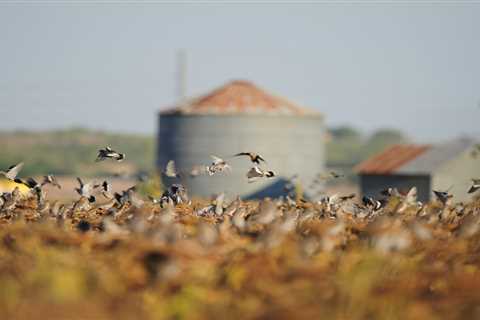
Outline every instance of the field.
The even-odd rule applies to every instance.
[[[386,206],[379,210],[364,206],[355,200],[341,200],[333,198],[311,204],[301,199],[249,201],[218,199],[175,204],[158,204],[131,194],[128,199],[92,205],[84,198],[62,204],[56,201],[39,202],[35,197],[9,194],[0,215],[0,319],[340,319],[475,319],[480,317],[480,201],[456,205],[454,199],[444,204],[437,201],[424,205],[403,197],[390,197]]]

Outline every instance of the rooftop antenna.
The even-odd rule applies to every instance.
[[[186,98],[186,83],[187,61],[187,57],[186,52],[183,48],[177,51],[176,63],[177,61],[177,97],[179,102],[183,104],[185,102]]]

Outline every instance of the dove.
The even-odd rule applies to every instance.
[[[43,186],[47,184],[50,184],[58,188],[59,189],[61,189],[61,185],[60,185],[55,177],[56,176],[51,175],[47,175],[43,177],[43,183],[42,181],[41,186]]]
[[[468,190],[467,192],[470,194],[471,193],[475,193],[479,188],[480,190],[480,179],[472,179],[472,184]]]
[[[270,170],[263,170],[257,166],[255,166],[249,170],[246,175],[248,179],[248,182],[251,183],[256,181],[260,178],[264,178],[263,177],[267,178],[271,178],[276,176],[275,172],[274,172]]]
[[[174,178],[178,178],[180,175],[177,170],[176,167],[175,162],[172,160],[169,160],[167,164],[164,173],[167,177]]]
[[[258,154],[251,152],[241,152],[239,153],[234,155],[235,157],[242,156],[247,156],[249,157],[251,162],[253,163],[260,164],[260,160],[261,161],[265,162],[264,158]]]
[[[99,162],[109,158],[112,159],[119,161],[119,162],[125,159],[125,154],[119,153],[113,150],[111,147],[108,146],[103,149],[100,149],[98,152],[97,159],[96,157],[96,162]]]
[[[21,170],[25,164],[22,162],[19,163],[11,166],[5,171],[0,171],[0,174],[2,174],[8,179],[13,181]]]
[[[227,164],[226,161],[216,156],[212,155],[211,156],[211,157],[213,161],[211,165],[206,167],[206,170],[210,176],[211,176],[219,172],[230,171],[231,169],[230,165]]]

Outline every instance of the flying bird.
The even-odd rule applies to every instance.
[[[103,149],[100,149],[98,152],[97,159],[96,157],[96,162],[99,162],[109,158],[109,159],[113,159],[119,162],[125,159],[125,154],[116,152],[116,151],[111,148],[111,147],[108,146]]]
[[[271,178],[276,176],[275,172],[274,172],[270,170],[263,170],[257,166],[255,166],[249,170],[246,175],[248,179],[248,182],[251,183],[259,179],[264,177],[267,178]]]
[[[21,162],[19,163],[11,166],[5,171],[0,171],[0,174],[3,174],[7,179],[11,180],[15,180],[16,177],[23,167],[25,163]]]
[[[43,183],[42,181],[41,186],[43,186],[47,184],[50,184],[58,188],[59,189],[61,189],[61,185],[59,184],[57,179],[52,175],[47,175],[43,177]]]
[[[85,184],[81,179],[82,178],[77,177],[77,180],[79,184],[79,188],[75,188],[75,190],[79,195],[84,197],[88,199],[89,202],[95,202],[96,199],[94,195],[92,195],[94,189],[99,187],[99,185],[95,185],[93,184],[95,183],[91,182]]]
[[[235,157],[240,156],[247,156],[249,157],[251,162],[253,163],[260,164],[260,161],[266,162],[264,158],[260,155],[256,153],[250,152],[242,152],[235,155],[234,155]]]
[[[217,157],[218,156],[211,155],[211,157],[213,161],[211,165],[210,166],[206,166],[206,170],[210,176],[211,176],[218,172],[229,171],[231,170],[231,166],[226,163],[226,161],[221,158]]]
[[[441,203],[445,204],[453,195],[449,194],[448,191],[441,191],[433,190],[433,192],[436,197]]]
[[[112,191],[112,187],[110,183],[106,180],[101,184],[102,191],[102,195],[106,198],[109,199],[113,199]]]
[[[178,178],[180,175],[178,171],[177,170],[174,160],[171,160],[167,163],[164,173],[167,177],[175,178]]]
[[[471,193],[472,193],[476,192],[479,188],[480,190],[480,179],[472,179],[472,184],[468,190],[469,195]]]

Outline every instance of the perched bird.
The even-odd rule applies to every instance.
[[[468,192],[469,194],[472,193],[476,192],[479,188],[480,190],[480,179],[472,179],[472,184],[469,189]]]
[[[257,166],[255,166],[249,170],[246,175],[248,179],[248,182],[251,183],[261,178],[265,177],[266,178],[271,178],[276,176],[276,175],[273,171],[269,170],[263,170]]]
[[[174,178],[178,178],[180,175],[178,171],[177,170],[174,160],[170,160],[167,164],[164,173],[167,177]]]
[[[106,148],[102,149],[99,150],[98,153],[96,160],[96,162],[102,161],[108,158],[113,159],[120,162],[121,161],[125,159],[125,154],[119,153],[115,151],[108,146]]]
[[[235,157],[240,156],[247,156],[249,157],[251,162],[253,163],[260,164],[260,160],[261,161],[265,162],[264,158],[258,154],[251,152],[242,152],[235,155],[234,155]]]
[[[3,174],[6,178],[10,180],[14,180],[25,164],[22,162],[19,163],[11,166],[5,171],[0,171],[0,174]]]
[[[437,199],[438,200],[443,204],[445,204],[449,199],[453,197],[453,195],[451,195],[447,192],[449,191],[441,191],[433,190],[433,192]]]
[[[95,185],[93,184],[95,183],[91,182],[85,184],[81,179],[82,178],[77,177],[77,180],[79,184],[79,188],[75,188],[75,190],[79,195],[87,198],[90,203],[95,202],[96,198],[95,197],[92,193],[93,193],[94,189],[99,187],[99,185]]]
[[[212,155],[211,156],[211,157],[213,161],[211,165],[206,167],[206,170],[210,176],[211,176],[218,172],[229,171],[231,170],[231,166],[226,163],[226,161],[216,156]]]
[[[58,182],[56,178],[52,175],[47,175],[43,177],[43,183],[42,181],[41,186],[43,186],[47,184],[50,184],[58,188],[59,189],[61,189],[61,185]]]

